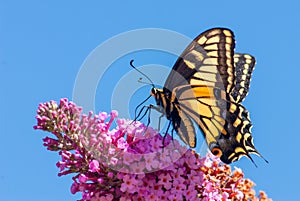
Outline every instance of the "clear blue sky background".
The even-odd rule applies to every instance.
[[[58,201],[75,200],[80,198],[69,193],[71,182],[70,177],[57,177],[58,169],[54,166],[58,159],[57,154],[46,151],[41,140],[46,133],[32,130],[32,126],[36,123],[35,112],[39,103],[51,100],[58,100],[63,97],[72,98],[72,92],[76,76],[84,60],[93,49],[106,40],[120,33],[134,29],[151,27],[169,29],[193,38],[206,29],[218,26],[228,27],[235,31],[237,42],[237,51],[250,53],[256,56],[257,65],[253,75],[250,93],[244,103],[250,112],[254,126],[253,133],[256,146],[271,163],[267,164],[258,157],[253,156],[259,167],[256,168],[245,158],[234,164],[244,170],[246,176],[256,182],[257,188],[264,190],[275,200],[299,200],[299,145],[300,139],[299,126],[299,81],[300,67],[299,63],[300,53],[300,3],[294,0],[278,1],[179,1],[101,1],[45,1],[8,1],[0,0],[0,102],[1,108],[0,123],[1,127],[0,154],[1,158],[0,173],[0,200],[7,201],[29,200],[34,201]],[[158,63],[171,66],[177,58],[149,51],[149,55],[136,57],[137,64]],[[109,97],[104,100],[99,91],[96,108],[110,112]],[[129,71],[128,59],[121,59],[116,63]],[[108,85],[112,85],[122,76],[122,72],[115,69],[116,79],[109,80]],[[110,94],[109,90],[102,92]]]

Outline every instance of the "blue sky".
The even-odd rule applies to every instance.
[[[224,1],[187,1],[183,2],[167,1],[93,1],[84,2],[74,1],[6,1],[0,0],[0,78],[1,132],[0,151],[1,155],[0,176],[0,188],[1,200],[10,201],[24,200],[39,201],[56,201],[75,200],[80,198],[69,193],[71,182],[70,177],[57,177],[58,169],[54,166],[58,159],[57,154],[46,151],[41,140],[46,133],[32,130],[32,126],[36,123],[35,112],[39,103],[64,97],[71,99],[76,78],[85,60],[98,45],[117,35],[134,29],[155,28],[171,30],[192,38],[209,28],[221,26],[230,28],[235,32],[237,42],[236,51],[250,53],[256,57],[257,63],[252,80],[250,92],[244,104],[250,112],[254,126],[252,130],[256,147],[271,162],[267,164],[258,157],[254,158],[259,167],[257,168],[245,158],[232,165],[242,168],[246,176],[256,182],[258,189],[263,189],[273,200],[298,200],[298,189],[300,177],[298,173],[299,161],[298,145],[300,138],[298,128],[299,122],[298,91],[300,70],[299,66],[300,42],[300,16],[299,12],[300,4],[295,1]],[[149,51],[135,52],[124,56],[115,61],[99,83],[95,98],[96,102],[95,107],[97,111],[101,110],[110,111],[110,100],[113,87],[123,75],[131,70],[128,63],[134,57],[136,65],[159,64],[171,67],[177,58],[173,55],[162,52],[147,50]],[[131,108],[148,95],[149,86],[145,86],[135,94],[138,100],[131,100],[130,104]]]

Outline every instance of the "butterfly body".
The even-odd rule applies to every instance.
[[[249,154],[253,153],[260,155],[255,148],[252,140],[251,129],[252,125],[249,117],[249,113],[241,103],[247,95],[249,88],[251,76],[255,63],[255,58],[248,54],[244,54],[234,53],[235,42],[233,32],[225,28],[215,28],[204,32],[197,37],[193,41],[185,50],[178,59],[167,79],[163,89],[153,88],[150,93],[156,99],[157,109],[165,115],[167,119],[171,121],[173,127],[185,144],[193,148],[196,147],[196,131],[193,125],[193,121],[197,124],[204,135],[209,148],[213,154],[219,156],[222,161],[226,163],[230,163],[239,159],[243,156],[247,156],[252,160]]]

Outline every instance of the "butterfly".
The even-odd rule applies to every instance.
[[[164,114],[169,121],[183,142],[192,148],[196,147],[196,130],[193,124],[194,121],[203,133],[208,147],[213,154],[219,157],[225,163],[229,164],[240,159],[243,155],[247,157],[255,164],[250,154],[256,154],[262,157],[253,144],[253,139],[251,133],[252,124],[250,120],[249,113],[242,103],[248,93],[249,89],[251,76],[256,62],[254,57],[248,54],[234,53],[235,43],[234,33],[230,29],[224,28],[213,28],[202,33],[192,41],[179,57],[172,69],[162,89],[153,87],[150,94],[155,98],[157,106],[152,106]]]

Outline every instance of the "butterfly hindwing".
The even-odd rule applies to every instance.
[[[175,105],[183,111],[187,116],[191,118],[196,122],[203,132],[206,138],[208,144],[213,141],[219,136],[221,132],[225,132],[223,128],[225,124],[225,117],[221,117],[226,114],[227,102],[225,99],[225,93],[223,93],[223,97],[220,95],[219,99],[215,99],[215,93],[213,92],[218,89],[205,85],[184,85],[186,86],[181,86],[174,89],[173,93],[176,97],[177,103],[175,101]],[[194,143],[189,144],[191,148],[196,146],[196,142],[192,142]],[[185,133],[180,131],[179,131],[179,133]]]
[[[235,72],[235,76],[234,87],[233,87],[231,92],[230,93],[235,102],[241,102],[244,100],[248,93],[250,85],[251,76],[256,62],[254,57],[248,54],[235,53],[234,56]]]
[[[173,110],[172,119],[173,127],[176,131],[185,144],[187,144],[191,147],[195,147],[196,145],[196,137],[195,133],[196,133],[193,123],[187,114],[183,111],[181,109],[178,104],[175,104],[175,110]]]

